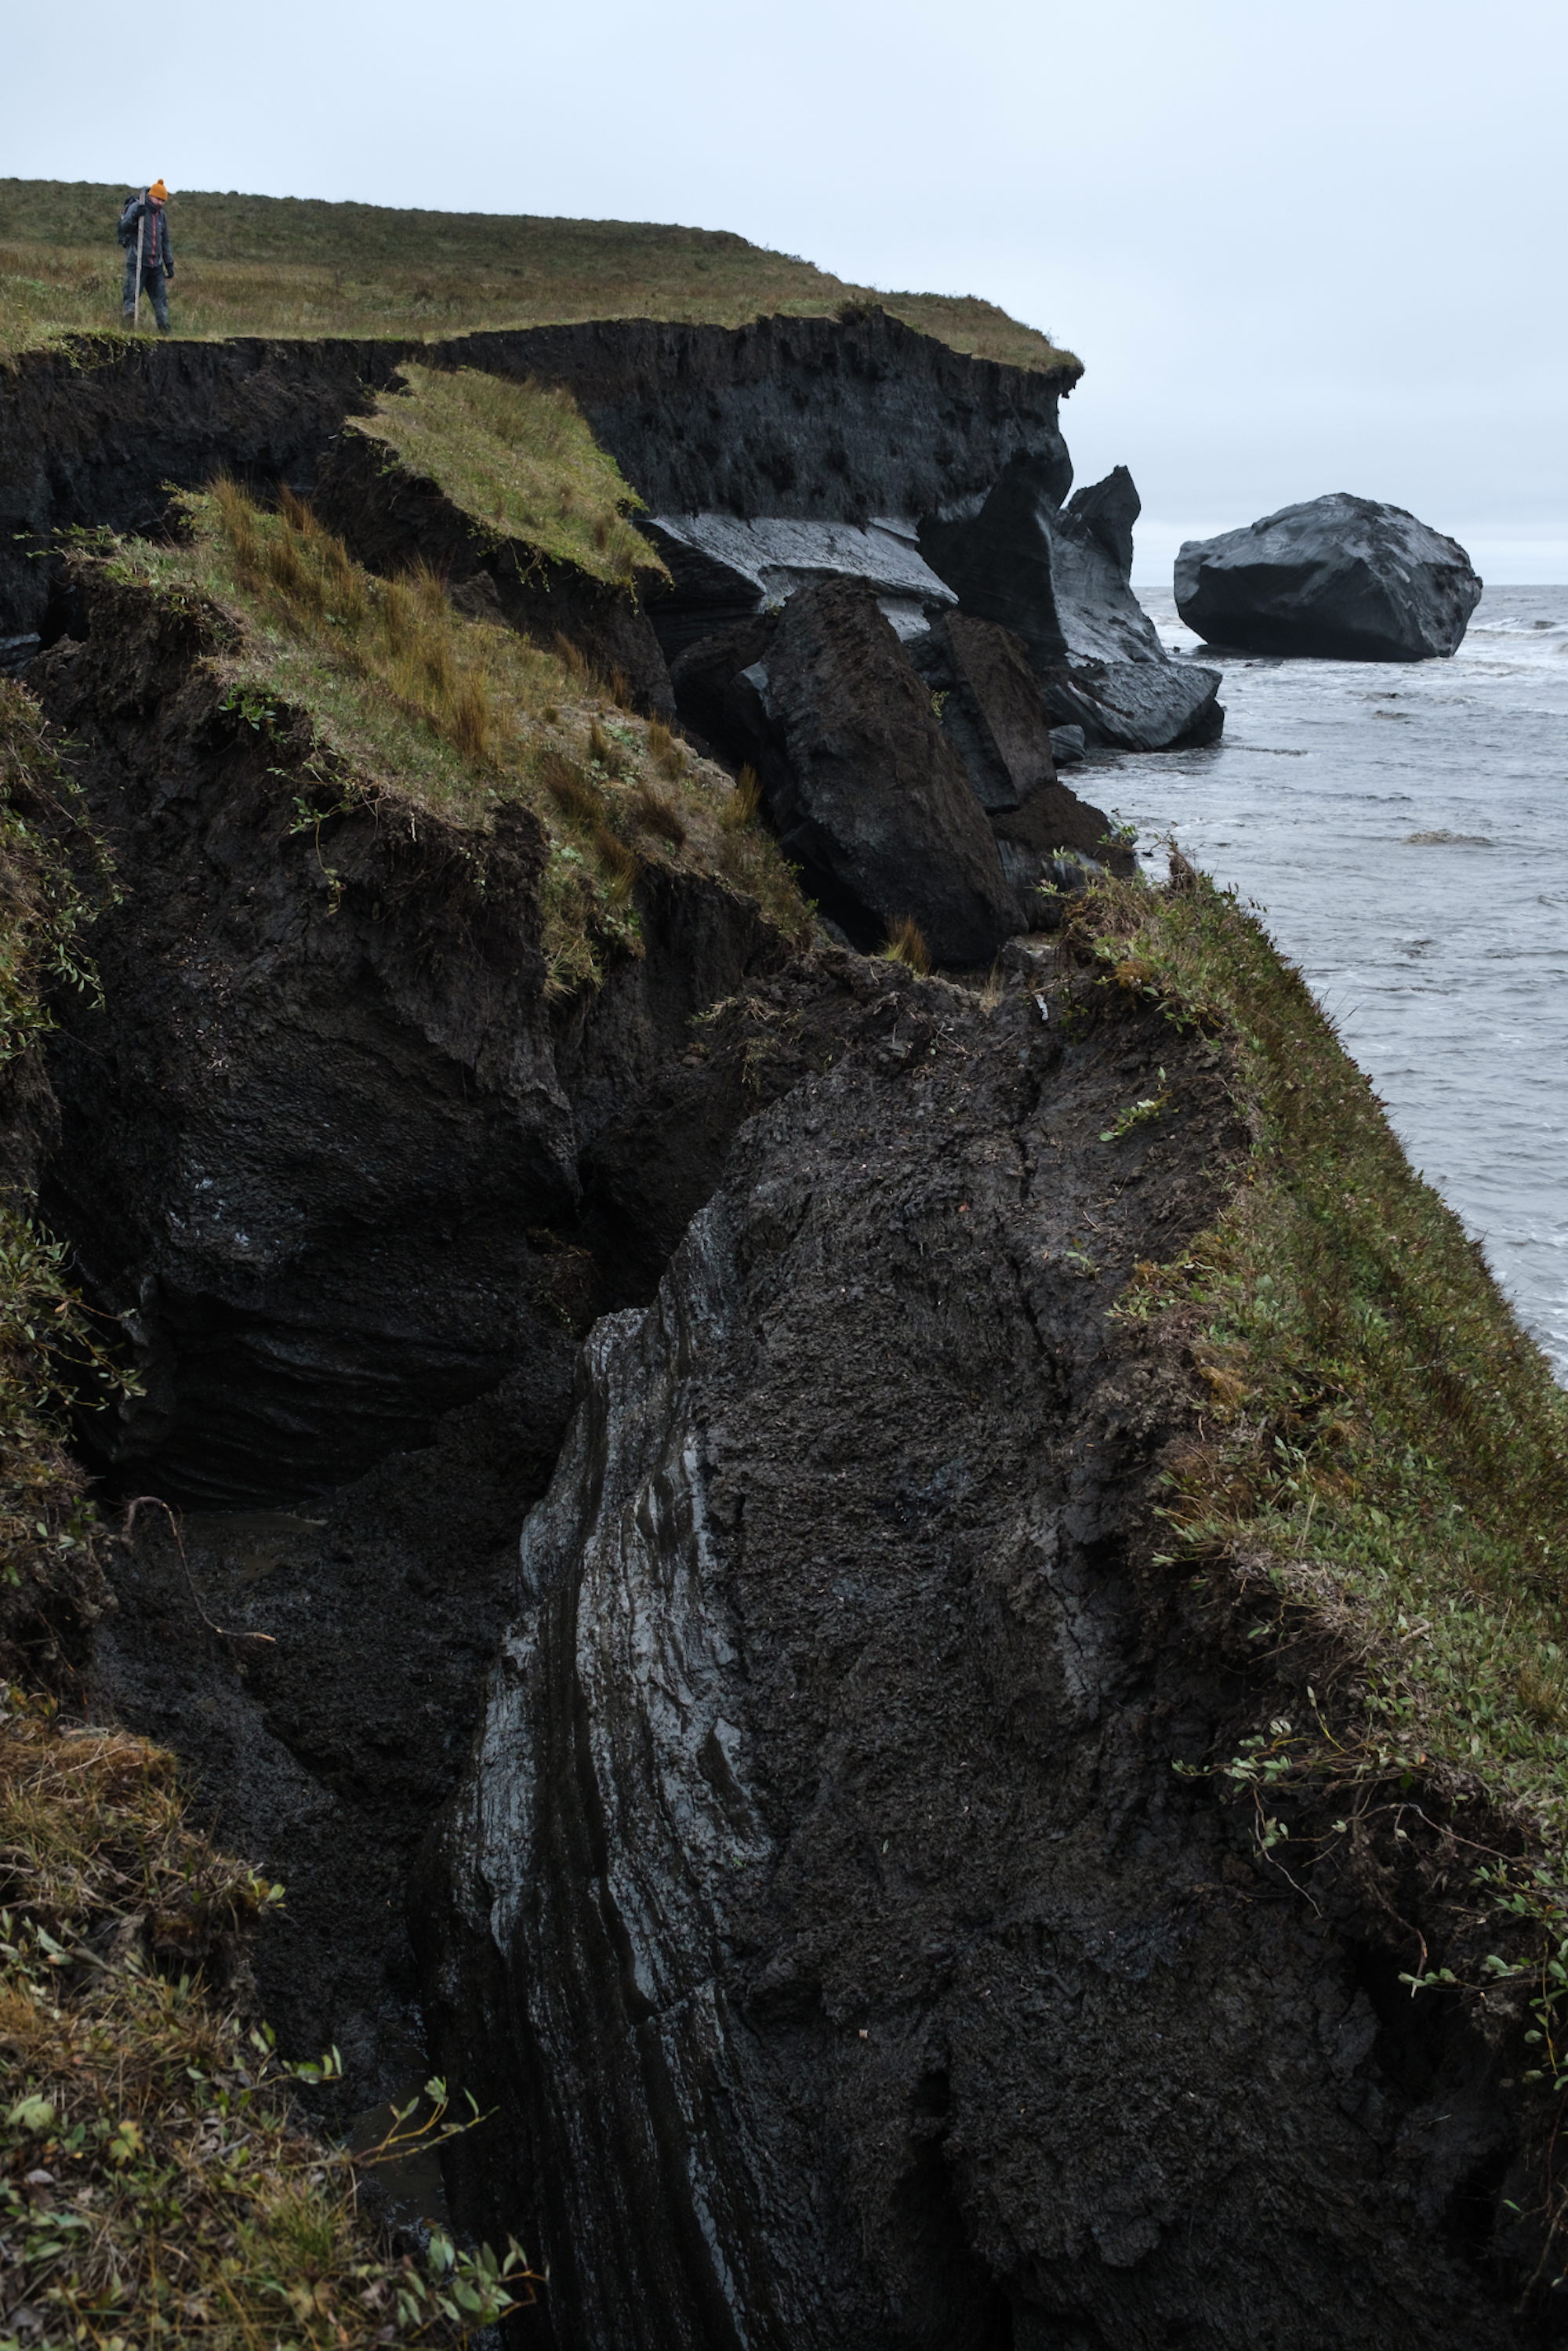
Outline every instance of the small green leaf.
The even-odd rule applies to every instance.
[[[51,2129],[56,2123],[56,2109],[50,2101],[39,2095],[34,2094],[24,2097],[15,2103],[6,2114],[6,2125],[40,2136]]]

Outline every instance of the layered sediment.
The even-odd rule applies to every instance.
[[[1188,2335],[1215,2346],[1499,2345],[1517,2339],[1471,2261],[1467,2199],[1507,2168],[1511,2135],[1494,2077],[1496,2019],[1412,2012],[1396,1983],[1412,1879],[1392,1838],[1365,1846],[1310,1906],[1255,1846],[1249,1820],[1179,1778],[1260,1709],[1300,1707],[1307,1661],[1258,1670],[1248,1620],[1159,1560],[1161,1468],[1193,1424],[1193,1378],[1177,1348],[1110,1311],[1142,1260],[1171,1259],[1222,1211],[1247,1163],[1221,1050],[1149,1010],[1099,1019],[1088,980],[1009,996],[996,1010],[860,966],[840,968],[850,1050],[746,1128],[648,1311],[600,1322],[552,1488],[524,1530],[521,1581],[468,1779],[423,1884],[427,1997],[442,2065],[494,2067],[511,2119],[504,2144],[457,2155],[463,2203],[492,2230],[526,2224],[549,2251],[554,2339],[575,2345],[1156,2345]],[[1157,1130],[1106,1152],[1116,1105],[1163,1081],[1173,1107]]]

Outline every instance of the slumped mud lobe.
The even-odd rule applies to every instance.
[[[1412,1897],[1395,1848],[1365,1855],[1316,1916],[1231,1814],[1173,1771],[1269,1704],[1242,1630],[1157,1557],[1156,1468],[1193,1410],[1183,1364],[1105,1311],[1142,1258],[1170,1259],[1225,1199],[1241,1150],[1218,1050],[1147,1013],[1068,1042],[1026,992],[997,1011],[861,967],[855,1050],[751,1122],[648,1309],[596,1326],[560,1465],[523,1536],[523,1603],[503,1643],[474,1765],[416,1906],[438,2064],[502,2099],[507,2137],[455,2150],[458,2211],[476,2230],[519,2229],[551,2262],[548,2338],[561,2346],[1490,2346],[1520,2341],[1476,2258],[1513,2151],[1489,2069],[1486,2018],[1411,2008],[1396,1978]],[[1175,1114],[1108,1151],[1101,1134],[1161,1065]]]

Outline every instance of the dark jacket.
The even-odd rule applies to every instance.
[[[169,277],[174,275],[174,261],[170,242],[166,208],[143,194],[131,196],[120,214],[118,231],[120,244],[130,252],[136,246],[139,222],[145,216],[142,249],[143,268],[162,267]]]

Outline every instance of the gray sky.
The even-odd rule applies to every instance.
[[[260,9],[78,0],[70,9],[13,11],[0,105],[0,171],[21,176],[136,182],[482,210],[665,220],[732,229],[866,284],[984,294],[1077,349],[1089,371],[1063,413],[1081,481],[1128,462],[1145,499],[1136,576],[1166,580],[1176,543],[1333,488],[1395,501],[1463,539],[1490,579],[1568,580],[1563,125],[1568,16],[1561,0],[1074,0],[1074,5],[816,0],[758,10],[726,0],[448,0],[435,8],[398,0],[271,0]]]

